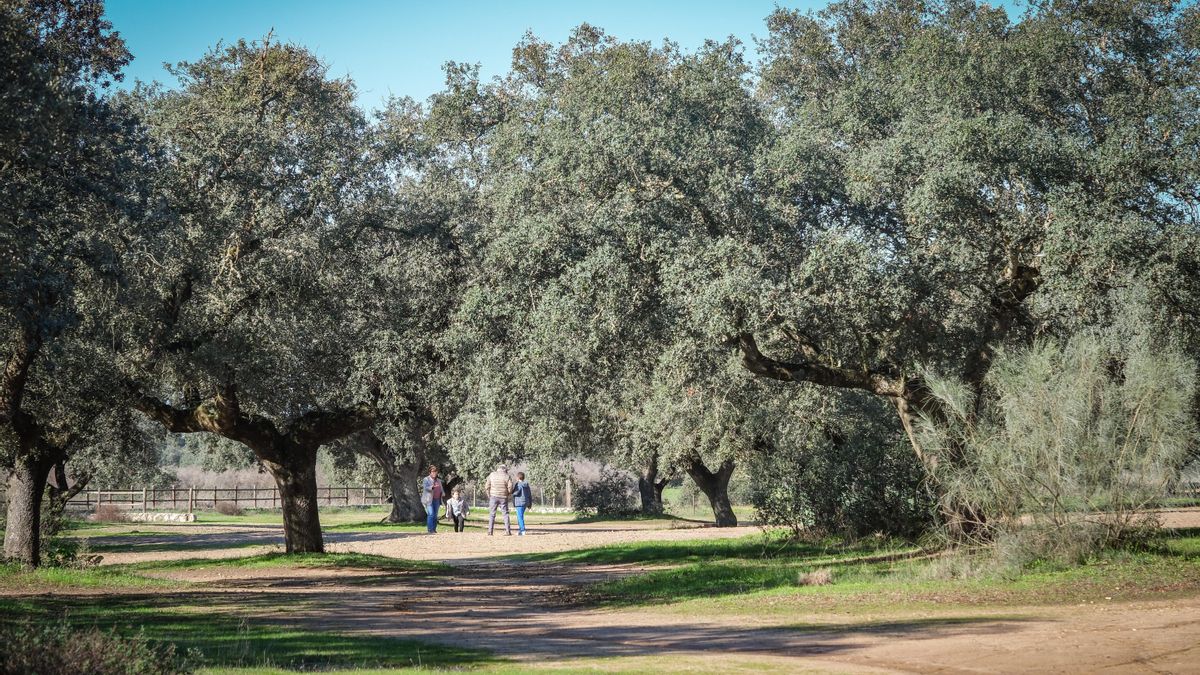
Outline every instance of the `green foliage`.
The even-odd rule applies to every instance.
[[[1042,342],[1027,350],[1003,354],[992,368],[982,400],[976,400],[968,388],[949,380],[938,380],[936,392],[949,416],[943,420],[927,420],[923,435],[929,446],[962,460],[941,466],[936,475],[947,499],[970,505],[970,511],[987,516],[977,524],[981,536],[996,543],[997,552],[1019,566],[1039,558],[1079,560],[1099,549],[1138,535],[1156,521],[1151,508],[1164,496],[1186,462],[1197,431],[1190,407],[1196,385],[1194,368],[1188,358],[1175,352],[1152,352],[1139,342],[1116,354],[1104,349],[1095,337],[1080,335],[1065,343]]]
[[[854,538],[876,533],[892,536],[915,538],[934,525],[934,504],[926,485],[924,471],[909,447],[887,425],[881,424],[883,417],[877,412],[871,412],[842,424],[840,429],[816,426],[794,444],[778,445],[771,453],[762,453],[754,458],[751,471],[758,479],[753,484],[752,500],[757,520],[762,525],[788,527],[797,538],[831,533]]]
[[[572,494],[572,506],[576,512],[584,516],[620,516],[638,513],[637,494],[628,473],[610,467],[604,467],[596,480],[578,485]]]
[[[45,675],[67,675],[73,673],[93,673],[97,675],[173,675],[193,672],[197,664],[196,654],[180,655],[173,644],[161,645],[150,640],[142,633],[129,637],[123,637],[113,630],[105,631],[97,627],[79,628],[66,622],[41,624],[27,622],[0,626],[0,640],[5,646],[4,655],[0,663],[0,673],[11,675],[34,673]]]

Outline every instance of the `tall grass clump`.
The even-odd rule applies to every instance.
[[[81,673],[96,675],[174,675],[194,672],[199,658],[196,654],[179,655],[174,645],[156,643],[141,635],[126,637],[94,627],[75,627],[64,621],[42,624],[27,622],[0,626],[0,644],[4,645],[0,658],[0,675],[23,675],[29,673],[44,675],[63,675]]]
[[[948,379],[931,378],[933,392],[945,412],[938,420],[926,419],[922,433],[923,442],[940,455],[957,457],[959,461],[942,463],[934,472],[941,498],[981,515],[973,530],[977,542],[987,544],[1000,562],[1023,567],[1036,559],[1075,563],[1096,551],[1142,535],[1158,524],[1152,507],[1167,493],[1185,462],[1196,435],[1190,405],[1196,384],[1195,369],[1183,355],[1168,351],[1154,352],[1140,345],[1115,356],[1093,337],[1079,336],[1065,343],[1043,342],[1026,350],[999,354],[980,393]]]

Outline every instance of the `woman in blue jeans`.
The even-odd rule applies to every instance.
[[[436,533],[439,512],[444,492],[443,484],[438,477],[438,467],[430,466],[428,476],[423,479],[421,500],[427,512],[427,533]]]
[[[526,509],[532,505],[531,489],[529,484],[525,479],[525,474],[522,472],[517,472],[518,481],[513,487],[513,503],[516,509],[518,525],[518,535],[524,535],[526,530],[524,518]]]

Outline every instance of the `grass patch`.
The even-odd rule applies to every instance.
[[[132,573],[145,572],[166,572],[180,570],[207,568],[238,569],[260,569],[281,567],[315,569],[362,569],[395,572],[441,573],[453,568],[438,562],[417,561],[360,553],[289,554],[285,553],[268,553],[259,555],[224,559],[195,558],[165,561],[150,561],[113,566]]]
[[[474,668],[498,661],[485,651],[373,636],[350,636],[242,617],[219,609],[221,598],[195,594],[171,597],[138,594],[105,597],[102,603],[86,603],[76,599],[42,599],[0,598],[0,622],[31,621],[37,623],[62,620],[79,627],[95,626],[131,635],[141,632],[152,641],[175,644],[182,653],[193,649],[206,666],[214,668],[278,668],[288,670],[325,670],[339,668],[394,668],[415,667],[453,669]],[[264,603],[280,603],[279,597],[238,598],[239,605],[259,610]]]
[[[752,540],[623,546],[559,554],[565,561],[674,562],[679,565],[585,587],[570,599],[594,605],[623,606],[678,604],[677,611],[746,614],[761,612],[794,612],[798,609],[856,613],[909,609],[972,607],[979,604],[1012,605],[1082,604],[1192,594],[1200,590],[1200,531],[1162,535],[1140,550],[1110,550],[1077,567],[1036,566],[1015,577],[977,571],[986,568],[984,561],[964,555],[930,556],[889,543],[885,546],[834,547],[802,544],[787,546],[756,557]],[[830,585],[812,585],[813,575],[830,578]],[[747,593],[754,610],[747,609]]]
[[[519,561],[595,564],[641,563],[646,564],[677,564],[734,559],[775,561],[794,558],[819,558],[851,556],[885,552],[889,554],[914,551],[917,547],[893,540],[871,539],[849,544],[833,539],[808,542],[785,541],[776,535],[755,534],[736,538],[682,541],[638,542],[560,552],[517,554],[506,558]]]
[[[131,570],[114,567],[95,567],[78,569],[55,567],[41,567],[31,570],[25,569],[17,565],[0,565],[0,590],[7,592],[45,592],[54,590],[77,589],[119,589],[138,588],[177,585],[173,582],[142,576]]]
[[[425,523],[389,523],[374,520],[370,521],[349,522],[328,526],[323,526],[323,531],[328,532],[424,532],[426,528]],[[440,525],[446,525],[448,521],[441,521]]]
[[[685,518],[669,514],[648,514],[636,513],[624,515],[577,515],[564,521],[564,524],[575,524],[609,522],[664,522],[675,521],[699,523],[705,521]]]
[[[188,539],[186,534],[181,535],[157,533],[145,533],[137,535],[116,535],[129,540],[116,543],[89,543],[89,550],[94,553],[117,552],[142,553],[153,552],[172,552],[217,549],[238,549],[277,545],[283,542],[272,540],[231,541],[227,538],[214,539],[200,538]],[[156,539],[155,541],[137,542],[137,538]],[[165,537],[178,537],[167,541],[159,541]]]

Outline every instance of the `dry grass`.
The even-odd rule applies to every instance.
[[[90,519],[96,522],[128,522],[128,517],[127,512],[122,508],[114,504],[102,504],[97,505]]]
[[[243,516],[245,511],[233,502],[227,501],[220,501],[215,503],[214,508],[220,514],[228,516]]]
[[[821,586],[833,584],[834,575],[833,570],[828,568],[823,568],[798,575],[798,586]]]

